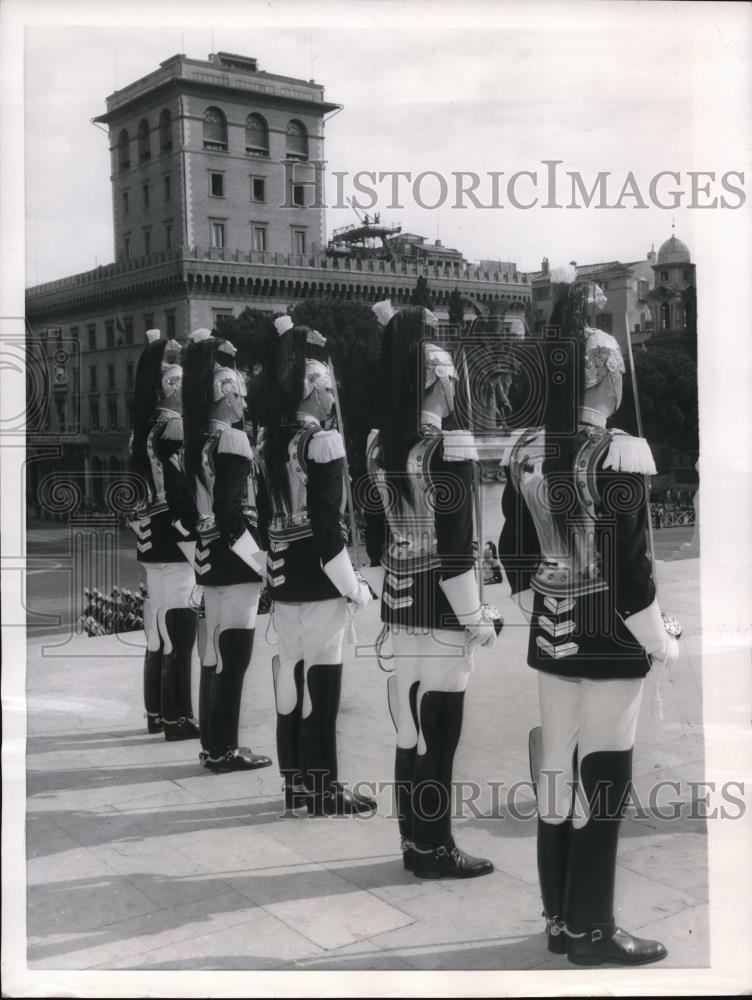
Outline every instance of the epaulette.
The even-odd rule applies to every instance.
[[[345,457],[345,446],[341,435],[336,429],[318,431],[311,438],[308,448],[307,457],[314,462],[321,464],[333,461],[336,459]]]
[[[217,447],[217,453],[238,455],[248,459],[252,459],[251,447],[246,434],[243,430],[231,428],[222,430]]]
[[[603,462],[603,468],[621,472],[636,473],[648,475],[655,475],[657,471],[649,444],[644,438],[632,436],[623,431],[616,429],[609,430],[611,437],[611,443],[607,454]]]
[[[475,461],[479,459],[474,437],[472,432],[464,430],[443,431],[443,456],[446,461]]]
[[[163,440],[182,441],[184,436],[183,427],[183,420],[179,417],[169,418],[166,422],[162,435]]]

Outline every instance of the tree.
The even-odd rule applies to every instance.
[[[648,349],[635,355],[635,368],[644,435],[651,445],[666,444],[696,458],[699,448],[697,367],[683,350]],[[624,379],[623,401],[616,419],[617,424],[632,433],[638,433],[634,409],[634,397],[630,375],[628,372]]]
[[[450,295],[448,303],[448,320],[450,325],[457,326],[461,329],[464,327],[464,300],[456,286]]]
[[[417,280],[416,285],[412,293],[410,301],[411,305],[415,305],[422,306],[428,309],[432,309],[432,296],[428,286],[427,279],[423,276],[419,276]]]

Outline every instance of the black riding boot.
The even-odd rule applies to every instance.
[[[492,873],[493,867],[490,861],[469,856],[456,846],[451,833],[452,775],[454,756],[459,740],[462,724],[464,692],[428,691],[422,695],[419,712],[420,730],[426,748],[423,754],[416,754],[413,776],[414,873],[418,878],[433,879],[446,877],[470,878]]]
[[[161,711],[161,681],[163,646],[160,641],[160,648],[156,651],[151,651],[147,648],[144,658],[143,677],[144,703],[146,712],[148,733],[153,734],[163,732],[163,723]]]
[[[367,797],[353,794],[338,781],[336,726],[341,690],[342,664],[311,665],[307,675],[308,689],[312,707],[310,715],[301,718],[299,733],[300,762],[305,786],[308,793],[307,805],[310,815],[345,815],[374,811],[377,803]]]
[[[571,824],[571,814],[561,823],[548,822],[539,816],[537,836],[537,859],[540,889],[546,923],[548,951],[558,954],[565,954],[567,949],[563,915],[564,894],[570,846]],[[531,779],[537,795],[542,749],[542,730],[539,726],[529,733],[529,754]],[[577,779],[577,748],[572,759],[573,787]]]
[[[414,870],[414,849],[413,844],[414,832],[413,827],[414,823],[412,806],[413,784],[413,776],[417,747],[405,748],[397,747],[395,757],[395,804],[397,811],[399,828],[403,857],[403,863],[405,870],[410,871]]]
[[[580,783],[589,806],[589,817],[584,826],[572,830],[564,905],[568,958],[573,964],[593,966],[608,962],[624,965],[640,965],[662,960],[668,953],[661,943],[634,937],[616,926],[614,918],[614,889],[618,839],[621,820],[628,796],[632,770],[632,749],[625,751],[601,751],[588,754],[580,763]]]
[[[294,680],[296,691],[296,704],[289,713],[281,713],[277,709],[276,738],[279,770],[283,780],[285,811],[306,807],[308,797],[300,769],[299,734],[303,695],[303,660],[296,662],[294,669]],[[275,656],[272,662],[273,681],[276,701],[280,666],[279,659]]]
[[[188,608],[168,609],[165,616],[165,623],[172,646],[172,652],[163,656],[161,678],[161,692],[165,739],[170,742],[199,738],[199,727],[192,713],[191,674],[193,648],[195,643],[197,623],[196,613]]]
[[[253,644],[254,629],[227,629],[219,635],[219,663],[212,671],[208,696],[208,724],[205,736],[205,752],[202,756],[205,766],[216,773],[255,769],[271,765],[271,758],[254,754],[249,748],[238,748],[238,733],[243,680],[250,662]],[[221,664],[221,672],[216,671]]]
[[[565,954],[567,950],[563,916],[564,894],[570,842],[571,822],[569,818],[558,824],[546,822],[539,817],[537,839],[537,859],[540,888],[546,926],[549,951],[558,954]]]

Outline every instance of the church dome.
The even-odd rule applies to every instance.
[[[690,263],[690,252],[687,246],[673,235],[669,239],[662,244],[657,255],[657,264]]]

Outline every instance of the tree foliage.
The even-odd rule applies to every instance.
[[[433,306],[432,297],[428,284],[427,279],[422,275],[417,278],[416,285],[411,295],[410,304],[415,305],[422,306],[430,310]]]
[[[635,367],[644,435],[651,445],[665,444],[696,457],[699,451],[697,366],[684,351],[654,348],[635,354]],[[633,390],[630,375],[624,377],[623,401],[616,419],[617,425],[637,435]]]
[[[465,309],[464,304],[464,300],[456,286],[450,295],[448,305],[448,321],[450,325],[463,327],[464,323],[464,315]]]

